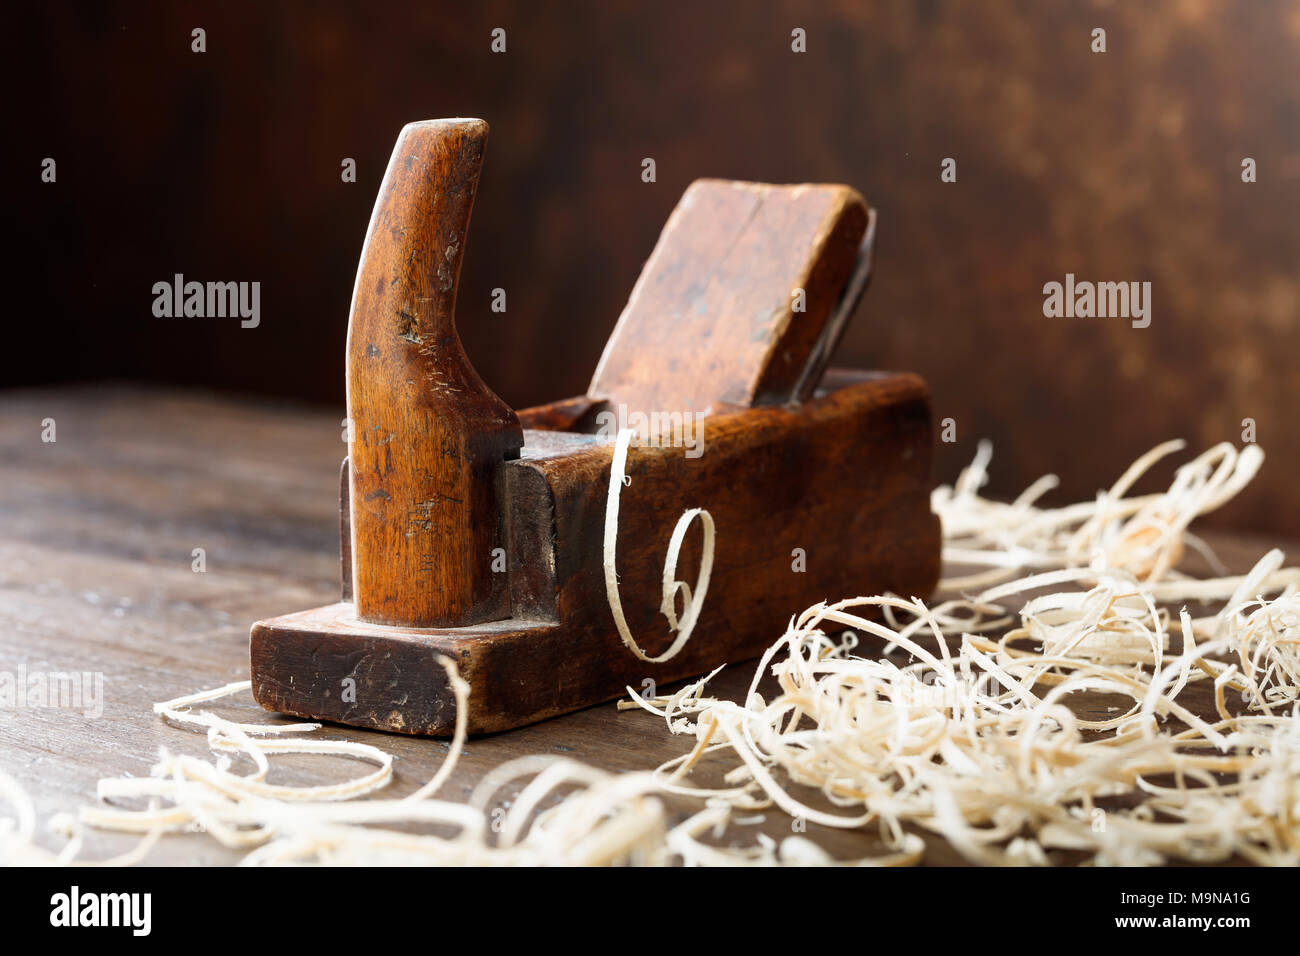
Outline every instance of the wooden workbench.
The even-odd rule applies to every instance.
[[[103,672],[104,714],[96,720],[64,709],[0,709],[0,769],[16,776],[35,798],[41,818],[94,801],[96,780],[106,776],[147,775],[160,747],[205,755],[203,736],[165,724],[151,713],[151,703],[248,678],[248,627],[254,620],[338,600],[337,520],[338,464],[345,452],[340,416],[302,408],[222,400],[207,395],[111,387],[8,392],[0,396],[0,670]],[[471,740],[459,769],[438,796],[463,799],[488,769],[518,754],[559,753],[612,771],[644,770],[689,750],[694,738],[673,737],[657,719],[608,704],[506,734]],[[431,776],[447,753],[444,741],[327,727],[319,735],[373,742],[398,756],[389,796],[408,794]],[[164,837],[150,861],[174,864],[232,864],[241,856],[202,834]],[[879,851],[873,835],[808,826],[807,835],[841,859]],[[330,767],[318,758],[281,757],[274,772],[286,783],[324,782]],[[1234,572],[1248,568],[1270,542],[1215,537],[1215,546]],[[88,842],[86,856],[104,856],[134,846],[135,837],[98,833]],[[717,678],[714,691],[735,695],[749,681],[753,666],[739,662]],[[245,694],[217,712],[250,720],[275,720]],[[960,862],[954,851],[924,833],[928,865]],[[772,810],[761,829],[779,838],[790,834],[790,818]],[[699,806],[691,800],[669,800],[679,819]],[[54,419],[56,442],[41,441],[45,419]],[[195,548],[203,548],[206,571],[193,571]],[[340,763],[338,780],[356,767]]]

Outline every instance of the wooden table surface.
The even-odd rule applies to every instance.
[[[206,755],[203,736],[162,723],[151,711],[151,703],[248,678],[248,631],[253,620],[338,600],[337,474],[345,450],[339,416],[298,407],[234,401],[195,393],[100,386],[0,393],[0,671],[90,671],[104,674],[103,715],[95,720],[67,708],[0,709],[0,768],[17,777],[36,801],[41,820],[94,801],[98,778],[148,774],[160,748]],[[505,734],[471,740],[459,768],[438,796],[463,799],[490,767],[522,754],[559,753],[611,771],[644,770],[689,750],[694,738],[675,737],[655,718],[608,704]],[[445,741],[326,727],[318,735],[371,742],[396,755],[395,776],[385,796],[408,794],[433,774],[448,750]],[[211,865],[237,862],[240,854],[201,834],[164,837],[149,860],[154,863]],[[338,764],[308,757],[280,757],[273,772],[285,783],[319,783],[353,773],[356,764]],[[879,851],[873,835],[808,826],[807,836],[843,859]],[[1233,571],[1245,570],[1273,542],[1216,536],[1210,539]],[[753,665],[738,662],[715,679],[714,692],[735,695],[749,683]],[[134,846],[134,836],[93,834],[85,856],[104,856]],[[216,712],[254,721],[275,720],[243,694]],[[941,840],[924,833],[927,864],[954,864],[960,860]],[[773,809],[758,829],[779,838],[790,834],[790,818]],[[667,801],[678,819],[700,804],[675,798]],[[56,442],[41,441],[45,419],[54,419]],[[205,552],[206,572],[192,570],[196,547]],[[62,841],[47,833],[41,842],[53,849]]]

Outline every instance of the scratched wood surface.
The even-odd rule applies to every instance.
[[[190,393],[99,387],[0,393],[0,670],[102,672],[104,680],[103,716],[93,720],[68,709],[0,709],[0,769],[16,776],[36,800],[41,819],[92,802],[99,777],[147,774],[160,747],[203,755],[203,737],[165,724],[151,714],[151,702],[247,678],[248,624],[260,618],[337,600],[337,464],[343,450],[341,416],[296,407],[255,405]],[[464,761],[440,795],[463,799],[488,769],[513,756],[554,752],[615,771],[647,769],[690,748],[651,717],[604,705],[519,730],[470,741]],[[442,742],[328,726],[321,735],[376,743],[398,756],[390,795],[409,793],[434,772],[447,751]],[[159,864],[233,864],[239,856],[204,835],[165,837],[151,859]],[[356,763],[287,756],[276,763],[273,778],[288,783],[326,782],[355,772]],[[877,849],[870,834],[844,833],[809,825],[808,835],[842,859]],[[1218,536],[1211,539],[1229,566],[1240,571],[1274,541]],[[747,683],[752,666],[741,662],[719,675],[716,690],[734,695]],[[127,848],[133,837],[93,835],[86,855],[100,856]],[[218,712],[253,720],[272,719],[245,694]],[[926,835],[928,865],[960,862],[942,841]],[[760,829],[776,837],[790,834],[789,818],[772,810]],[[42,419],[54,418],[57,442],[41,442]],[[673,814],[684,817],[696,804],[669,800]],[[195,548],[204,548],[206,572],[193,571]],[[702,784],[722,765],[702,767]],[[1106,700],[1079,703],[1104,709]]]

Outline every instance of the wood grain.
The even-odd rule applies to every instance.
[[[479,379],[463,349],[454,323],[457,283],[488,133],[487,123],[473,119],[417,122],[402,129],[381,187],[358,269],[349,325],[347,352],[348,415],[354,429],[350,475],[353,596],[361,619],[382,624],[418,627],[467,625],[509,614],[504,578],[491,572],[494,550],[503,547],[502,469],[506,458],[516,456],[523,439],[516,415]]]

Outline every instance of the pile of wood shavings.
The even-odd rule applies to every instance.
[[[720,752],[737,760],[725,787],[708,793],[713,801],[748,810],[773,804],[790,815],[833,828],[877,827],[885,845],[904,858],[914,847],[905,823],[937,833],[974,864],[1045,864],[1060,850],[1097,864],[1150,865],[1176,860],[1207,862],[1239,857],[1257,864],[1296,865],[1300,851],[1300,568],[1284,568],[1281,551],[1268,552],[1246,576],[1195,580],[1175,571],[1192,519],[1228,501],[1253,475],[1264,458],[1258,449],[1219,446],[1180,468],[1168,492],[1133,498],[1124,495],[1151,463],[1182,446],[1171,442],[1143,457],[1097,501],[1058,509],[1038,509],[1033,502],[1056,481],[1044,478],[1009,506],[978,497],[990,453],[986,446],[954,487],[937,490],[933,505],[945,522],[945,560],[988,567],[975,575],[943,582],[940,592],[994,585],[935,605],[883,595],[818,605],[801,614],[759,663],[744,704],[704,696],[705,679],[669,697],[626,702],[662,716],[672,731],[696,736],[693,751],[658,768],[666,791],[694,794],[687,777],[702,755]],[[1196,619],[1183,607],[1173,625],[1166,604],[1186,600],[1223,602],[1220,612]],[[1083,695],[1128,703],[1089,715],[1066,706]],[[1026,598],[1016,627],[997,640],[982,635],[1005,627],[1007,598]],[[1202,684],[1217,715],[1206,719],[1184,701]],[[817,790],[829,811],[796,797],[791,784]],[[770,702],[759,695],[760,679],[770,671],[780,690]],[[859,634],[878,643],[878,654],[855,654]]]
[[[0,858],[66,863],[76,855],[83,825],[142,833],[141,847],[113,863],[140,858],[163,832],[203,830],[228,846],[248,848],[247,863],[648,864],[823,864],[836,862],[807,838],[741,837],[752,812],[774,806],[799,821],[878,832],[886,853],[854,864],[905,866],[925,856],[917,828],[939,834],[972,863],[1039,865],[1062,857],[1108,865],[1243,859],[1262,864],[1300,863],[1300,572],[1271,551],[1245,576],[1195,580],[1175,570],[1185,547],[1205,548],[1186,532],[1190,521],[1234,496],[1260,466],[1261,452],[1220,446],[1181,468],[1167,493],[1126,498],[1127,491],[1154,461],[1182,446],[1170,443],[1145,456],[1096,501],[1052,510],[1035,505],[1055,481],[1044,478],[1009,506],[979,497],[989,457],[986,447],[953,487],[936,491],[933,504],[945,524],[945,559],[983,568],[975,575],[945,581],[937,604],[882,595],[814,606],[798,616],[758,664],[744,703],[708,697],[708,677],[669,696],[621,703],[658,714],[674,733],[695,735],[693,750],[650,773],[612,775],[568,760],[540,757],[509,762],[488,775],[466,805],[432,798],[462,752],[463,728],[434,779],[405,800],[366,799],[391,779],[391,756],[371,745],[311,739],[318,725],[239,724],[190,708],[247,686],[237,685],[156,706],[163,718],[207,731],[211,760],[163,753],[151,778],[101,781],[101,798],[152,801],[144,808],[85,807],[78,822],[59,821],[72,838],[59,856],[34,848],[31,806],[13,783],[0,775],[0,794],[19,809],[15,821],[0,820]],[[295,789],[266,783],[270,757],[288,751],[352,757],[378,768],[343,784]],[[693,787],[690,777],[706,754],[735,763],[720,788]],[[658,792],[703,799],[705,809],[673,828]],[[531,777],[502,819],[493,820],[489,802],[505,785]],[[1128,702],[1100,713],[1070,710],[1079,693]],[[1221,602],[1219,612],[1199,617],[1169,607],[1184,601]],[[1202,690],[1218,716],[1195,712],[1186,699]],[[758,691],[768,673],[779,689],[769,702]],[[252,764],[250,773],[231,770],[236,754]],[[716,845],[725,838],[745,839],[745,849]],[[864,655],[857,635],[880,645]],[[1016,615],[1004,602],[1029,597]]]
[[[940,590],[972,590],[1015,578],[1024,570],[1087,566],[1100,570],[1119,568],[1128,571],[1145,584],[1169,583],[1157,593],[1171,601],[1200,595],[1180,588],[1190,580],[1176,570],[1187,545],[1194,548],[1217,566],[1211,551],[1187,529],[1192,520],[1225,504],[1251,481],[1265,457],[1258,445],[1248,445],[1239,453],[1230,443],[1221,443],[1178,469],[1170,488],[1160,493],[1128,497],[1128,492],[1158,461],[1185,448],[1182,440],[1160,444],[1132,464],[1110,489],[1098,493],[1096,500],[1053,509],[1036,508],[1034,503],[1060,483],[1054,474],[1041,477],[1010,504],[981,498],[977,490],[985,483],[992,452],[990,443],[981,441],[974,463],[962,472],[954,487],[939,487],[932,496],[932,508],[943,520],[945,562],[988,567],[986,572],[941,582]]]

